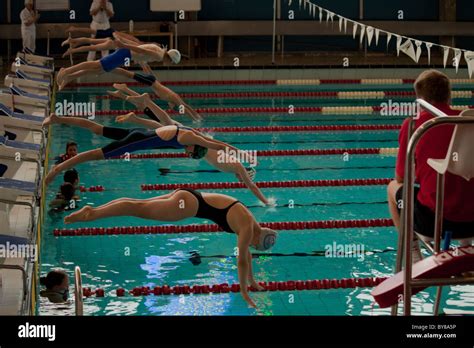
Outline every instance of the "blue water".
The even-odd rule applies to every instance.
[[[214,284],[238,282],[234,250],[237,241],[234,235],[222,233],[62,237],[53,237],[53,229],[65,227],[62,220],[66,213],[50,213],[46,215],[42,238],[41,273],[57,267],[65,269],[72,278],[75,265],[82,267],[84,287],[104,289],[106,296],[102,298],[91,297],[85,300],[86,315],[368,315],[389,314],[389,310],[377,308],[370,294],[371,289],[345,289],[252,293],[258,309],[248,308],[239,294],[227,294],[155,297],[116,297],[115,290],[120,287],[129,290],[137,286]],[[326,230],[280,231],[277,245],[272,250],[273,256],[259,255],[254,261],[255,278],[260,281],[305,280],[311,279],[390,276],[393,271],[397,235],[394,228],[349,228]],[[276,198],[277,206],[273,208],[262,207],[250,191],[241,189],[219,191],[237,198],[248,206],[258,221],[301,221],[388,218],[385,186],[273,188],[263,190],[265,196]],[[140,184],[237,181],[233,175],[214,171],[206,162],[180,158],[129,161],[117,160],[91,162],[76,166],[83,186],[103,185],[106,191],[82,193],[79,205],[98,206],[120,197],[147,198],[166,192],[142,192]],[[355,155],[347,157],[330,156],[260,157],[256,181],[370,178],[393,178],[395,156]],[[334,132],[214,133],[214,137],[243,149],[262,150],[343,148],[382,148],[397,147],[397,131]],[[258,114],[208,116],[200,126],[204,127],[373,124],[401,124],[402,118],[371,115],[328,115],[302,113],[294,115]],[[50,158],[62,154],[67,141],[75,140],[81,152],[106,145],[109,141],[84,130],[55,124],[51,129]],[[456,286],[444,291],[442,306],[446,312],[474,312],[474,290],[472,286]],[[298,256],[294,254],[320,252],[333,243],[360,245],[366,252],[358,257],[331,258],[322,256]],[[184,92],[237,91],[241,90],[268,91],[282,90],[283,86],[180,86],[175,89]],[[156,225],[161,223],[128,217],[119,217],[86,223],[77,223],[73,227],[99,227]],[[95,101],[95,95],[106,93],[103,89],[82,88],[58,94],[57,100]],[[431,314],[435,291],[429,290],[414,296],[414,314]],[[58,306],[41,299],[39,314],[73,314],[72,304]],[[290,103],[297,106],[303,99],[281,100],[277,98],[246,101],[245,106],[278,106]],[[234,106],[233,100],[208,100],[188,101],[200,107]],[[116,101],[99,100],[98,109],[134,109],[131,105]],[[47,204],[53,198],[62,179],[60,175],[47,189]],[[96,117],[100,124],[116,126],[111,116]],[[192,251],[201,254],[201,263],[195,266],[190,260]],[[309,86],[285,86],[285,90],[310,90]],[[190,219],[176,224],[210,223],[199,219]],[[159,174],[162,167],[171,170],[166,176]],[[316,100],[304,99],[305,105],[316,104]],[[176,120],[189,124],[189,120],[180,116]],[[354,86],[339,86],[333,88],[348,90]],[[354,100],[352,105],[364,105],[364,101]],[[339,100],[329,100],[335,105]]]

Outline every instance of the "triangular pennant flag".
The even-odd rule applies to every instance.
[[[396,36],[396,42],[397,56],[399,56],[401,43],[402,43],[402,37],[398,35],[394,35]]]
[[[347,25],[348,21],[345,17],[344,19],[344,32],[347,33]]]
[[[443,46],[443,65],[445,69],[446,67],[447,61],[449,54],[449,47]]]
[[[421,56],[422,51],[421,46],[423,42],[418,40],[415,40],[415,44],[417,48],[416,51],[416,62],[418,63]]]
[[[412,41],[409,39],[407,39],[404,43],[400,45],[400,50],[411,58],[416,62],[416,55],[414,47]]]
[[[312,11],[313,7],[312,3],[309,3],[309,15],[312,16]]]
[[[464,57],[467,63],[469,75],[469,79],[470,77],[471,79],[474,72],[474,52],[470,51],[467,51],[464,53]]]
[[[335,13],[331,12],[327,12],[329,13],[329,17],[331,21],[332,24],[334,20],[334,17]]]
[[[456,70],[456,73],[458,73],[458,71],[462,55],[462,51],[459,49],[455,49],[455,53],[454,62]]]
[[[343,21],[343,17],[340,17],[339,15],[339,30],[341,33],[342,29]]]
[[[375,43],[377,47],[379,41],[380,31],[379,29],[375,29]]]
[[[304,0],[304,4],[303,9],[306,10],[306,7],[309,1],[308,0]]]
[[[427,48],[428,58],[428,65],[430,64],[431,56],[431,48],[433,45],[433,44],[429,42],[425,42],[426,48]]]
[[[323,10],[320,6],[319,9],[319,20],[321,24],[323,17]]]
[[[328,23],[330,18],[330,14],[331,12],[327,10],[326,11],[326,25]]]
[[[360,44],[364,43],[363,42],[364,37],[366,28],[366,26],[362,24],[360,24],[361,28],[360,40]]]
[[[317,6],[313,4],[312,3],[313,11],[313,18],[317,17],[316,16],[316,8]]]
[[[299,0],[299,7],[301,11],[302,1],[303,0]]]
[[[388,49],[390,41],[391,41],[392,35],[391,33],[387,32],[387,49]]]
[[[367,26],[366,30],[367,34],[368,45],[370,46],[373,38],[374,32],[374,28],[370,26]]]
[[[357,22],[353,22],[353,37],[355,40],[357,32],[358,24]]]
[[[289,8],[292,4],[292,0],[289,0],[288,3]]]

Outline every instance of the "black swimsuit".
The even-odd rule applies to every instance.
[[[236,233],[230,227],[227,221],[227,214],[230,209],[236,204],[241,202],[237,200],[235,201],[225,208],[216,208],[208,204],[204,199],[201,193],[192,189],[186,189],[184,188],[179,190],[188,192],[194,195],[198,201],[198,210],[195,217],[201,218],[208,219],[216,223],[223,231],[231,233]]]

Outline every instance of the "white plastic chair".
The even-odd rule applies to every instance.
[[[474,140],[474,125],[468,124],[463,125],[456,125],[453,134],[447,154],[445,159],[428,159],[427,163],[437,172],[444,175],[447,172],[463,177],[468,181],[474,177],[474,162],[473,158]],[[462,112],[459,116],[474,116],[474,110],[469,109]]]

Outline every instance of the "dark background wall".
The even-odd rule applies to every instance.
[[[398,11],[403,10],[405,21],[436,21],[439,17],[439,0],[364,0],[363,18],[367,20],[397,20]],[[272,14],[273,0],[202,0],[202,9],[197,15],[197,20],[272,20]],[[358,49],[359,43],[350,37],[336,36],[326,37],[289,36],[284,41],[285,51],[337,50],[348,51]],[[112,21],[126,22],[132,19],[136,21],[173,21],[174,13],[156,13],[149,11],[149,0],[112,0],[115,10],[115,16]],[[227,37],[224,46],[225,51],[267,51],[271,49],[271,37]],[[334,12],[355,20],[359,20],[359,0],[313,0],[313,2]],[[71,7],[76,13],[76,22],[90,22],[89,11],[91,0],[70,0]],[[462,21],[474,21],[474,0],[457,0],[457,20]],[[295,12],[295,20],[312,20],[307,11],[299,10],[298,0],[294,0],[290,8],[286,0],[282,0],[281,19],[288,19],[288,14],[291,9]],[[44,23],[65,22],[69,23],[69,12],[43,12],[40,22]],[[210,55],[214,55],[217,48],[217,38],[200,38],[201,43]],[[12,0],[12,23],[20,23],[19,14],[23,7],[23,0]],[[464,37],[457,40],[457,45],[463,48],[474,49],[474,38]],[[6,0],[0,0],[0,23],[6,23]],[[382,35],[378,47],[372,44],[371,51],[386,51],[385,39]],[[38,40],[37,44],[40,51],[46,50],[44,40]],[[438,38],[419,38],[434,42],[438,42]],[[20,46],[20,42],[14,42],[12,48],[16,49]],[[0,54],[5,51],[5,45],[0,45]],[[393,50],[396,45],[393,41],[388,49]]]

